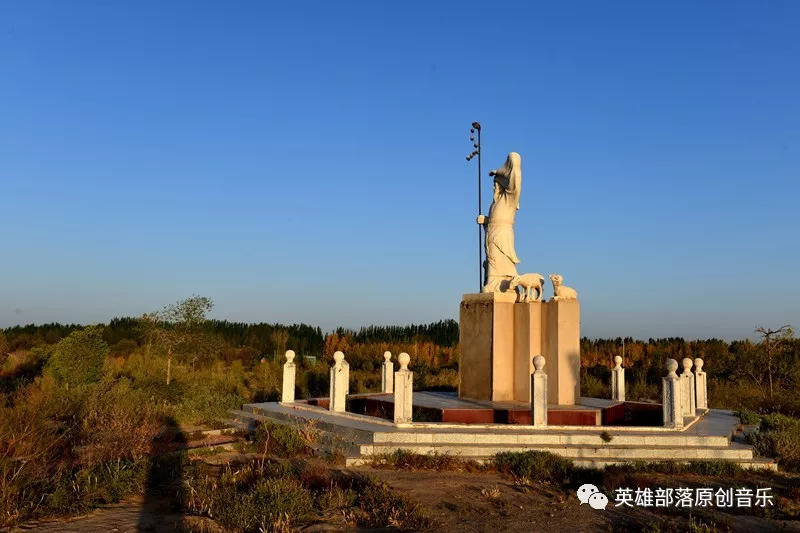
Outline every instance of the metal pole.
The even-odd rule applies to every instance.
[[[478,159],[478,211],[479,217],[482,213],[481,182],[481,130],[477,129]],[[483,226],[479,224],[478,226],[479,242],[478,254],[479,258],[479,292],[481,292],[484,283],[483,260],[483,247],[482,240]]]
[[[473,144],[474,149],[466,158],[467,161],[472,160],[477,154],[478,158],[478,217],[482,216],[481,174],[481,127],[479,122],[473,122],[470,132],[470,140]],[[483,224],[478,224],[478,237],[479,281],[479,291],[480,293],[484,285],[485,277],[485,273],[483,270],[483,240],[482,238]],[[477,142],[475,142],[474,134],[477,129]]]

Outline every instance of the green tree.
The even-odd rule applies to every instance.
[[[193,365],[200,355],[217,349],[219,345],[217,339],[206,331],[207,315],[214,305],[210,298],[194,295],[174,304],[168,305],[160,311],[143,315],[142,320],[143,329],[148,341],[164,345],[167,351],[167,363],[166,384],[170,385],[171,377],[173,356],[187,351],[191,351]]]
[[[76,386],[101,380],[103,366],[106,358],[110,352],[110,348],[103,338],[103,326],[95,325],[76,331],[57,343],[49,362],[49,366],[55,378],[69,386]]]

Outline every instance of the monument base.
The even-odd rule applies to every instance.
[[[546,302],[515,303],[516,293],[464,294],[460,308],[460,375],[459,398],[486,401],[530,401],[530,376],[533,371],[532,357],[542,355],[546,361],[544,370],[548,376],[548,403],[554,405],[577,405],[580,398],[580,308],[578,300],[553,300]]]

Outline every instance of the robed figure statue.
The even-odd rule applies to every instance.
[[[518,153],[510,152],[503,167],[489,173],[494,179],[493,201],[490,207],[488,216],[479,215],[478,223],[483,225],[485,230],[485,245],[486,259],[484,263],[485,277],[482,292],[503,292],[514,289],[509,287],[511,280],[518,275],[516,265],[521,262],[515,251],[513,226],[516,212],[519,208],[519,200],[521,188],[521,159]]]

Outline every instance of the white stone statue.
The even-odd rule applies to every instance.
[[[556,274],[550,274],[549,277],[553,285],[554,291],[554,296],[553,300],[568,300],[577,299],[577,293],[575,289],[563,285],[563,276]]]
[[[521,291],[519,301],[524,302],[537,301],[541,301],[542,297],[544,282],[543,276],[537,273],[528,273],[512,278],[509,283],[509,289],[513,290],[517,287],[522,287]]]
[[[488,216],[479,215],[477,222],[485,227],[485,282],[482,292],[504,292],[509,290],[509,281],[518,275],[516,265],[521,262],[515,252],[513,224],[516,212],[519,208],[519,200],[521,188],[521,159],[518,153],[510,152],[502,168],[491,171],[489,175],[494,177],[494,186],[493,201],[490,207]]]

